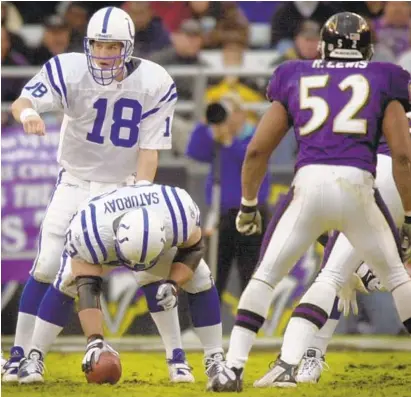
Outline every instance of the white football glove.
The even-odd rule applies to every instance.
[[[379,279],[365,263],[362,263],[356,272],[361,279],[364,286],[369,292],[382,291],[386,292],[386,290],[383,285]]]
[[[178,302],[178,297],[177,284],[171,280],[167,280],[165,283],[160,285],[157,291],[156,297],[158,305],[163,307],[165,311],[170,310],[176,306]]]
[[[338,311],[343,312],[344,316],[348,316],[351,308],[354,315],[358,315],[358,307],[356,297],[356,292],[357,290],[364,293],[368,293],[361,279],[355,272],[346,283],[342,287],[338,293],[339,300],[338,305]]]
[[[85,356],[83,357],[82,364],[82,371],[87,373],[87,372],[91,371],[92,367],[92,362],[97,363],[101,354],[104,352],[109,352],[119,356],[118,352],[113,349],[109,344],[102,339],[98,338],[100,339],[95,339],[88,343],[86,350]]]
[[[236,218],[236,227],[238,232],[244,235],[261,234],[262,230],[262,219],[256,205],[254,206],[247,206],[241,203],[240,209]]]

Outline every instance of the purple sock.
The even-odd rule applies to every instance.
[[[221,323],[220,303],[218,293],[214,284],[210,289],[196,294],[187,293],[190,311],[191,316],[193,325],[196,328],[210,326],[215,325]]]
[[[24,287],[20,300],[19,308],[19,312],[30,314],[36,316],[42,300],[48,289],[51,284],[36,281],[32,276],[30,276]]]
[[[157,292],[159,286],[165,282],[163,281],[159,281],[157,282],[151,283],[144,286],[142,288],[144,292],[149,310],[152,313],[160,312],[161,311],[165,311],[163,307],[158,305],[157,302],[156,296]]]
[[[64,294],[55,288],[51,285],[48,289],[42,301],[38,311],[38,317],[45,321],[59,326],[64,328],[68,321],[72,313],[73,308],[74,304],[74,299]]]

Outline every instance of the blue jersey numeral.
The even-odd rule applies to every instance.
[[[114,146],[131,148],[137,143],[139,131],[139,124],[141,120],[142,110],[141,104],[136,100],[124,98],[121,98],[116,101],[113,107],[112,123],[110,133],[110,139]],[[93,126],[92,131],[88,133],[86,139],[89,141],[100,144],[104,143],[104,138],[102,135],[102,129],[107,110],[107,104],[108,100],[105,98],[100,98],[94,103],[93,108],[97,110],[97,114]],[[129,133],[127,138],[120,137],[121,128],[128,129]],[[124,118],[123,113],[126,108],[131,109],[131,118]]]
[[[169,137],[170,135],[170,117],[167,117],[165,121],[166,121],[166,131],[165,131],[163,136],[165,137]]]
[[[26,86],[25,89],[29,91],[33,91],[31,93],[32,97],[39,98],[45,95],[48,91],[47,87],[43,84],[43,83],[39,82],[32,86]]]

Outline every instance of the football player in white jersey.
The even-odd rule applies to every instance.
[[[21,297],[14,346],[11,351],[11,357],[4,368],[3,382],[16,382],[18,366],[30,342],[39,306],[58,272],[60,260],[64,245],[64,236],[70,220],[81,202],[85,199],[137,180],[154,180],[158,163],[158,150],[171,148],[171,125],[177,97],[175,83],[162,66],[149,61],[132,57],[134,42],[134,24],[127,13],[117,7],[108,7],[98,11],[90,18],[84,43],[85,53],[67,53],[52,57],[25,86],[20,96],[12,105],[13,116],[23,127],[27,134],[42,135],[46,133],[45,124],[40,115],[45,112],[58,110],[64,112],[58,155],[58,161],[61,167],[54,192],[50,200],[41,228],[38,253]],[[53,298],[64,300],[59,294]]]
[[[91,359],[97,360],[102,351],[114,351],[105,341],[103,335],[103,318],[99,303],[102,277],[116,267],[123,265],[135,271],[137,281],[144,291],[150,312],[164,341],[171,382],[195,382],[182,349],[177,311],[177,291],[179,287],[186,291],[194,328],[204,348],[206,374],[211,378],[219,367],[218,363],[225,359],[222,344],[222,332],[219,297],[208,267],[202,258],[204,249],[201,232],[199,208],[184,189],[142,182],[136,185],[123,187],[92,199],[81,206],[68,227],[62,263],[53,287],[66,296],[66,301],[72,301],[79,295],[79,318],[88,343],[83,363],[83,371],[90,371]],[[21,363],[18,375],[20,383],[43,382],[43,358],[61,330],[58,313],[64,312],[64,304],[47,296],[42,301],[39,312],[44,314],[48,321],[56,323],[56,333],[45,339],[42,332],[43,321],[37,321],[27,359]]]

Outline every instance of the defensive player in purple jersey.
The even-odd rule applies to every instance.
[[[335,300],[330,316],[325,325],[318,331],[310,342],[299,367],[296,377],[297,383],[317,383],[325,366],[325,354],[339,321],[342,310],[346,316],[352,310],[354,314],[358,314],[358,308],[356,300],[356,290],[370,292],[382,290],[383,286],[378,278],[373,273],[367,264],[363,263],[361,256],[357,253],[346,237],[339,232],[335,232],[327,244],[324,254],[322,267],[333,261],[337,261],[342,265],[353,263],[357,263],[358,269],[351,277],[350,281],[343,286],[338,294],[340,298]],[[390,213],[395,224],[400,228],[404,219],[404,211],[401,201],[392,173],[392,163],[390,150],[386,140],[382,139],[378,148],[376,180],[376,185]],[[411,111],[406,115],[409,119],[410,137],[411,142]],[[411,256],[411,252],[405,252],[404,260]]]
[[[400,319],[411,333],[411,280],[402,263],[398,232],[375,186],[377,147],[383,132],[391,151],[394,177],[406,215],[402,228],[404,241],[411,238],[411,146],[406,115],[409,105],[408,89],[409,73],[394,65],[383,63],[368,63],[373,53],[369,27],[363,18],[353,13],[338,13],[325,23],[321,33],[321,60],[286,62],[276,69],[268,87],[268,97],[272,103],[260,122],[255,135],[249,145],[242,172],[242,204],[237,219],[237,230],[245,235],[261,231],[261,219],[257,210],[257,194],[271,154],[293,124],[299,148],[294,177],[286,205],[253,277],[241,297],[235,325],[231,335],[227,361],[213,379],[211,387],[213,391],[241,391],[243,370],[257,333],[266,319],[274,287],[287,273],[313,242],[326,231],[337,230],[343,233],[361,256],[373,269],[387,290],[391,291]],[[310,290],[302,299],[288,325],[281,354],[265,375],[254,383],[254,387],[296,387],[296,373],[300,362],[313,336],[326,322],[331,312],[336,294],[357,268],[351,263],[343,265],[338,261],[323,269]]]

